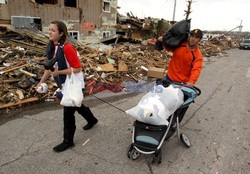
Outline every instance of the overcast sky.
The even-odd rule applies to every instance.
[[[241,19],[243,27],[242,31],[250,31],[250,15],[249,11],[250,7],[250,0],[195,0],[191,7],[192,11],[190,15],[191,21],[191,29],[198,28],[205,30],[217,30],[228,31],[240,25]],[[173,18],[174,0],[118,0],[118,6],[121,7],[118,11],[122,14],[126,14],[126,12],[131,12],[135,15],[141,18],[151,16],[149,17],[163,18],[167,20],[172,20]],[[184,14],[186,13],[183,11],[187,9],[187,0],[176,0],[176,9],[175,20],[177,21],[181,20],[185,18]]]

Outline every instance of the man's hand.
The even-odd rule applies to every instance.
[[[159,42],[162,42],[163,38],[163,36],[159,36],[158,39]]]
[[[186,85],[190,87],[194,86],[194,84],[190,82],[187,82]]]
[[[167,76],[167,70],[164,70],[163,74],[165,79]]]

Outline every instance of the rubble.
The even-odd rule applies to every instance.
[[[17,56],[16,58],[22,57],[24,54],[29,55],[43,56],[45,54],[46,46],[49,40],[47,36],[43,33],[40,31],[28,29],[22,29],[20,32],[16,31],[15,32],[11,30],[6,27],[0,27],[0,39],[2,42],[1,47],[11,47],[12,49],[7,52],[7,50],[4,52]]]
[[[125,38],[138,39],[142,41],[142,40],[150,38],[159,36],[164,34],[170,27],[170,26],[169,22],[163,19],[154,18],[148,17],[149,18],[140,19],[136,17],[130,12],[131,13],[127,13],[127,16],[122,16],[122,15],[118,13],[118,21],[116,28],[118,33],[124,36]]]
[[[0,27],[0,105],[0,109],[10,108],[37,101],[50,100],[53,96],[54,91],[57,89],[56,83],[51,78],[46,82],[48,85],[48,93],[44,94],[37,93],[34,88],[42,76],[44,71],[44,64],[46,60],[45,54],[46,46],[48,42],[48,37],[43,33],[25,30],[18,32],[11,31],[6,28]],[[98,49],[98,45],[91,46],[79,41],[75,42],[75,46],[80,54],[80,59],[83,64],[83,70],[86,81],[87,94],[92,94],[96,92],[100,92],[100,90],[96,89],[97,84],[108,84],[111,86],[118,83],[121,84],[127,81],[139,81],[145,76],[147,76],[147,70],[152,67],[167,69],[171,54],[167,54],[163,51],[159,51],[155,50],[154,46],[150,40],[143,40],[142,43],[136,44],[126,42],[124,43],[118,43],[113,46],[108,46],[104,49]],[[234,38],[222,36],[201,43],[200,45],[203,55],[207,57],[216,56],[222,53],[225,54],[228,49],[238,46],[238,42]]]
[[[199,44],[203,55],[205,57],[222,56],[226,54],[226,51],[232,48],[237,48],[239,47],[239,43],[240,41],[236,38],[228,36],[222,36],[224,35],[217,37],[215,37],[206,41],[202,42]]]
[[[37,34],[28,31],[16,32],[5,30],[6,31],[1,30],[3,34],[0,37],[1,42],[0,55],[0,101],[1,109],[17,106],[27,103],[37,101],[53,98],[53,93],[57,88],[55,83],[51,78],[46,82],[49,90],[47,94],[40,94],[35,91],[34,87],[39,81],[43,74],[44,68],[43,64],[45,63],[46,59],[45,55],[46,45],[48,42],[48,38],[44,35],[39,33]],[[101,51],[97,48],[84,44],[80,42],[76,42],[75,46],[80,54],[80,59],[83,64],[83,69],[89,94],[96,92],[94,84],[101,83],[105,84],[110,83],[122,83],[126,81],[138,81],[143,78],[147,73],[139,67],[143,66],[146,67],[150,66],[162,68],[166,68],[169,60],[165,54],[154,49],[154,45],[150,44],[134,44],[128,43],[118,44],[114,47],[107,47],[106,51]]]

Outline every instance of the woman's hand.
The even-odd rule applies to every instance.
[[[41,84],[47,80],[51,73],[51,71],[49,70],[45,70],[43,75],[39,83],[35,86],[35,90],[37,90],[37,89]]]
[[[41,82],[40,82],[35,86],[35,90],[37,90],[37,89],[41,84]]]

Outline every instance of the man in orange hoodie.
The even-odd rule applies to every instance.
[[[199,77],[202,67],[203,59],[202,54],[198,46],[198,44],[201,40],[203,35],[202,31],[199,29],[195,29],[190,32],[190,35],[188,39],[188,40],[183,42],[180,47],[170,51],[173,51],[173,55],[170,61],[168,69],[166,73],[166,79],[169,81],[179,82],[184,83],[189,86],[193,86],[197,81]],[[162,37],[159,37],[158,41],[162,41]],[[169,50],[168,48],[165,49]]]
[[[173,55],[170,61],[168,69],[166,72],[166,80],[169,82],[179,82],[184,83],[188,86],[193,86],[197,81],[199,77],[202,68],[203,60],[202,54],[198,46],[198,44],[201,40],[203,36],[203,32],[199,29],[195,29],[190,32],[189,38],[181,44],[181,46],[171,51],[173,51]],[[179,122],[181,122],[188,108],[188,106],[179,110]],[[162,42],[162,36],[157,39],[161,42]],[[165,49],[170,51],[170,49],[166,48],[163,44],[163,46]]]

